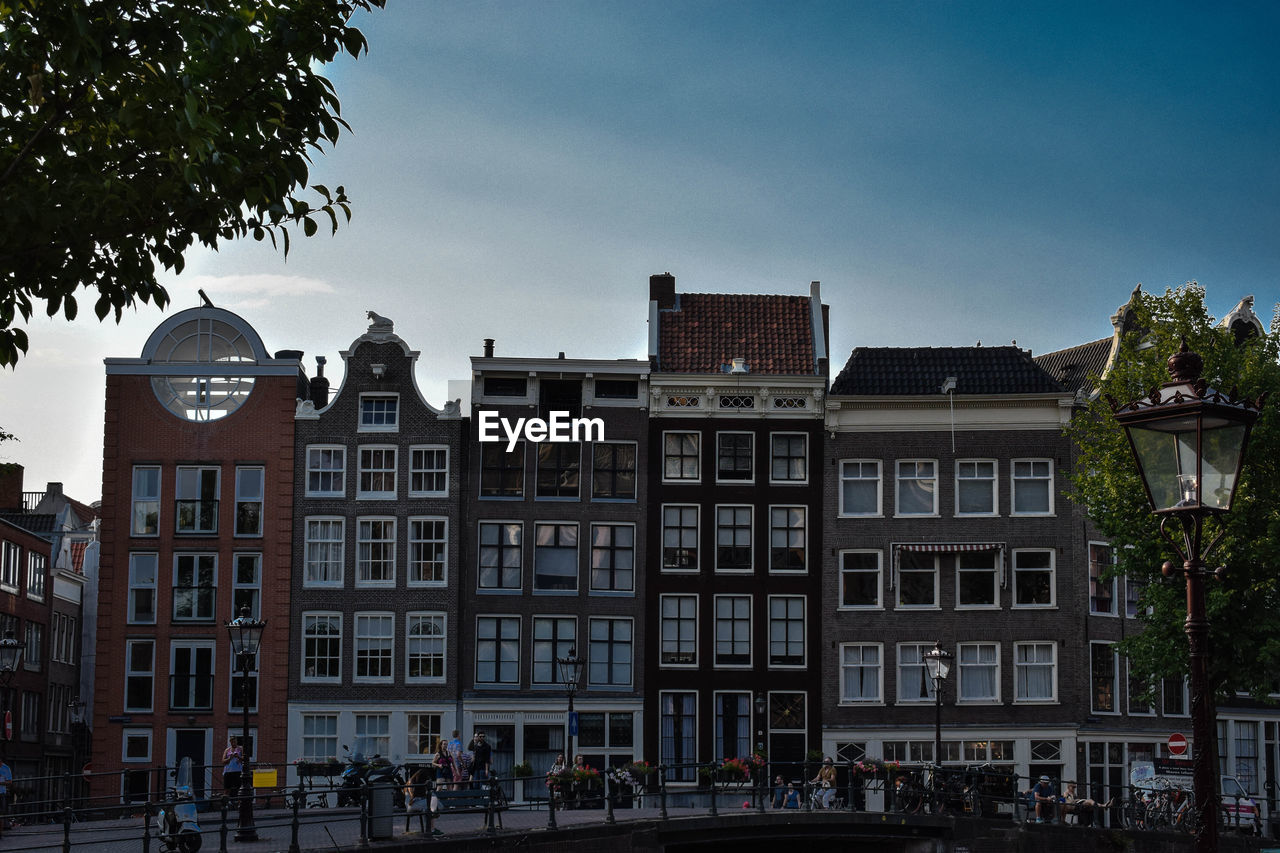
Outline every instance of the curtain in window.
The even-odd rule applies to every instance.
[[[961,699],[990,699],[996,695],[996,654],[994,646],[984,645],[960,646],[961,682]]]

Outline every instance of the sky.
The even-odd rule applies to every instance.
[[[312,182],[346,186],[354,216],[337,234],[295,239],[288,257],[252,239],[188,254],[184,274],[164,277],[174,311],[198,305],[197,288],[256,327],[269,350],[301,349],[310,374],[320,354],[335,388],[343,378],[340,353],[366,330],[368,309],[395,320],[396,333],[420,353],[417,380],[429,403],[443,405],[450,380],[465,380],[484,338],[494,338],[499,357],[645,358],[649,275],[671,271],[681,292],[806,294],[815,279],[830,310],[833,374],[856,346],[1019,345],[1037,355],[1110,335],[1109,317],[1138,284],[1156,294],[1196,279],[1219,318],[1250,293],[1265,324],[1280,298],[1280,7],[1264,2],[967,2],[872,0],[761,2],[566,0],[389,0],[387,9],[358,16],[371,50],[357,61],[346,57],[326,67],[353,131],[313,163]],[[164,314],[145,304],[115,323],[32,319],[30,354],[0,376],[0,425],[20,439],[0,445],[0,460],[23,463],[28,492],[55,481],[86,503],[100,498],[105,357],[136,357]]]

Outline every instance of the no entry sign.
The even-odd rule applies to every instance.
[[[1174,733],[1167,739],[1167,747],[1170,755],[1179,756],[1186,754],[1188,747],[1188,742],[1184,735],[1180,733]]]

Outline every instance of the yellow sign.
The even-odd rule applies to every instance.
[[[277,786],[277,769],[255,769],[252,773],[252,783],[254,788],[272,788]]]

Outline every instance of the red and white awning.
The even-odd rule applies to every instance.
[[[1004,543],[900,543],[895,546],[900,550],[916,552],[946,553],[965,552],[977,552],[999,550],[1004,549]]]

